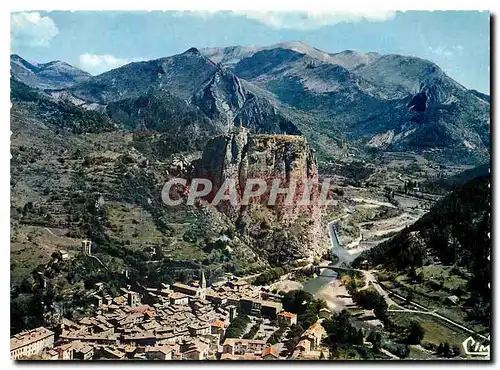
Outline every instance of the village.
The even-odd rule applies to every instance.
[[[282,341],[291,325],[297,324],[297,315],[283,310],[279,295],[269,293],[261,287],[253,286],[243,280],[228,280],[208,287],[204,272],[200,271],[200,280],[187,285],[177,282],[171,285],[163,284],[161,288],[122,288],[118,297],[112,297],[104,293],[103,283],[97,283],[93,295],[93,314],[75,322],[65,318],[61,320],[60,327],[50,329],[43,327],[21,332],[11,337],[10,347],[11,359],[78,360],[124,360],[241,360],[328,359],[328,349],[321,345],[326,333],[320,322],[331,314],[326,308],[318,317],[318,321],[305,330],[292,352],[287,349]],[[228,329],[244,316],[246,322],[241,335],[228,335]],[[277,343],[269,344],[269,338],[274,334],[279,337]]]

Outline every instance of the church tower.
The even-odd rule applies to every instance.
[[[207,284],[205,275],[203,270],[201,270],[201,279],[199,288],[200,290],[200,297],[201,299],[205,299],[206,291]]]

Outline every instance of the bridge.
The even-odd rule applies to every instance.
[[[324,277],[328,277],[337,278],[341,271],[347,271],[351,272],[353,271],[357,271],[361,273],[365,273],[365,271],[348,267],[335,265],[330,264],[330,265],[319,266],[315,266],[317,273]],[[322,269],[323,271],[328,270],[332,271],[332,275],[326,275],[325,273],[321,273]]]
[[[338,229],[338,220],[336,220],[328,223],[328,230],[330,238],[331,244],[331,248],[332,260],[335,254],[338,258],[338,262],[334,264],[319,266],[314,266],[315,271],[319,274],[321,273],[321,270],[330,270],[334,274],[330,275],[321,274],[321,276],[326,277],[337,278],[341,271],[358,271],[363,272],[362,270],[354,269],[349,267],[348,264],[355,258],[341,246],[339,238]]]

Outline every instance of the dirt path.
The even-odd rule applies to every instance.
[[[357,203],[359,203],[358,206],[363,206],[363,204],[366,204],[378,206],[383,206],[391,208],[398,208],[392,204],[387,202],[383,202],[372,199],[362,198],[353,198],[351,199]]]
[[[388,309],[388,312],[405,312],[410,314],[414,313],[423,314],[427,314],[433,316],[449,323],[471,334],[473,334],[483,339],[488,341],[490,340],[489,336],[487,337],[475,331],[464,326],[457,322],[446,317],[419,304],[397,294],[393,292],[392,293],[394,296],[416,307],[418,310],[412,310],[401,306],[397,304],[390,298],[388,293],[377,283],[371,272],[367,271],[365,273],[367,277],[370,276],[370,280],[374,281],[372,284],[375,288],[386,300],[389,306],[393,306],[397,309]]]
[[[50,229],[46,227],[43,229],[45,230],[51,235],[57,238],[61,238],[61,236],[56,234]]]

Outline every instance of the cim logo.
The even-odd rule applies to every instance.
[[[462,344],[465,354],[469,355],[478,356],[489,356],[490,352],[490,345],[485,345],[482,343],[477,341],[473,338],[469,336]],[[489,341],[489,337],[488,335],[488,339]]]

